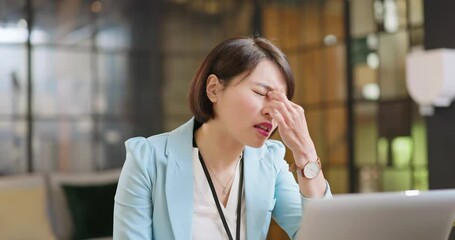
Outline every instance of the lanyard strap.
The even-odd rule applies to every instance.
[[[210,187],[215,203],[216,203],[217,209],[223,224],[229,239],[229,240],[233,240],[232,236],[224,215],[218,198],[216,192],[216,191],[209,173],[201,154],[199,153],[199,158]],[[240,160],[241,168],[239,185],[238,200],[237,208],[236,231],[236,240],[240,240],[240,228],[241,222],[240,224],[241,216],[241,204],[242,200],[243,184],[243,154]]]

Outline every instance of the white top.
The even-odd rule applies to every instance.
[[[199,159],[198,148],[193,148],[193,165],[194,189],[193,187],[194,199],[193,226],[193,239],[198,240],[229,239],[219,214],[208,182]],[[230,193],[228,199],[226,207],[220,202],[220,204],[227,222],[233,238],[235,239],[236,233],[237,207],[240,176],[240,164],[238,164]],[[242,195],[241,216],[240,239],[246,239],[246,226],[245,195],[243,191]]]

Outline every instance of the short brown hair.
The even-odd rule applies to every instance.
[[[206,93],[206,86],[207,80],[210,74],[216,75],[226,87],[232,79],[241,74],[246,72],[250,72],[264,59],[270,60],[277,64],[285,78],[287,87],[287,94],[288,99],[292,99],[295,86],[293,74],[286,56],[278,47],[266,39],[259,37],[235,37],[222,42],[213,49],[207,56],[199,67],[192,81],[189,96],[190,109],[198,122],[203,123],[214,117],[213,106]]]

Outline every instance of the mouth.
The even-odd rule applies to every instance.
[[[262,123],[255,125],[254,126],[258,132],[262,135],[266,137],[268,137],[272,129],[272,124],[268,122],[262,122]]]

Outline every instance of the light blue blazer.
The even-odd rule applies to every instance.
[[[114,239],[122,240],[131,239],[156,239],[160,240],[177,239],[192,239],[193,191],[193,173],[192,158],[193,118],[183,125],[171,132],[153,136],[148,138],[136,137],[126,141],[127,156],[121,174],[115,198],[114,215]],[[288,170],[288,163],[284,160],[285,148],[281,142],[269,140],[260,148],[254,148],[246,147],[244,151],[244,182],[246,213],[246,232],[248,240],[266,239],[270,222],[272,216],[291,238],[295,237],[299,227],[304,202],[308,200],[300,194],[298,186],[293,176]],[[326,198],[332,195],[327,187]]]

